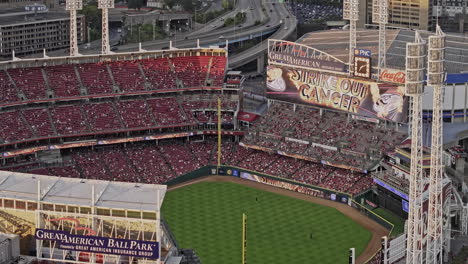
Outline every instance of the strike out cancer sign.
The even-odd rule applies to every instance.
[[[406,122],[408,106],[408,101],[404,94],[404,87],[395,85],[381,84],[373,82],[365,81],[327,74],[315,71],[309,71],[282,67],[270,66],[267,69],[267,98],[301,104],[308,104],[326,107],[371,117],[375,117],[401,123]]]

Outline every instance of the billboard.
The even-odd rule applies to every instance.
[[[386,69],[382,69],[382,70],[379,77],[380,80],[386,82],[395,83],[404,85],[406,81],[406,74],[404,70],[399,70],[384,68]]]
[[[322,198],[326,198],[326,194],[323,191],[307,187],[292,183],[274,179],[245,172],[241,172],[240,174],[240,178],[241,178],[269,185],[285,189],[292,191],[309,195]]]
[[[332,56],[304,45],[292,42],[281,40],[277,40],[269,39],[268,58],[269,64],[274,64],[287,65],[293,67],[295,66],[337,72],[345,72],[346,68],[345,63]]]
[[[72,234],[67,231],[63,231],[47,229],[42,229],[38,228],[35,232],[35,238],[38,240],[45,240],[57,242],[59,243],[58,248],[65,250],[86,252],[93,253],[101,253],[135,257],[154,258],[159,258],[159,247],[158,242],[137,240],[105,237]]]
[[[315,71],[296,69],[285,67],[267,66],[267,97],[271,99],[300,104],[319,106],[348,112],[373,118],[378,118],[396,122],[403,123],[407,121],[408,103],[408,97],[404,96],[404,86],[400,86],[393,84],[385,84],[362,80]]]

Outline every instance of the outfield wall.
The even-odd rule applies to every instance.
[[[350,194],[303,183],[266,174],[245,169],[233,166],[217,166],[209,165],[176,178],[165,183],[169,186],[196,179],[208,175],[213,175],[237,177],[274,186],[293,191],[345,204],[355,208],[382,226],[391,231],[394,225],[373,212],[353,199],[355,198]]]

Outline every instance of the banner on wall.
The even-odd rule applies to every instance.
[[[326,54],[317,54],[317,51],[304,45],[282,40],[275,40],[269,39],[268,57],[269,63],[273,63],[287,65],[303,67],[338,72],[345,72],[346,66],[342,61],[332,58]]]
[[[240,178],[241,178],[257,182],[266,184],[301,193],[318,197],[322,198],[326,198],[324,192],[316,189],[309,188],[295,184],[278,180],[273,179],[266,177],[253,174],[245,172],[241,172],[240,174]]]
[[[105,237],[70,234],[70,233],[66,231],[43,229],[38,228],[35,232],[35,239],[40,240],[45,240],[57,242],[59,243],[58,249],[94,253],[112,254],[124,256],[151,258],[155,259],[159,258],[159,246],[158,242],[137,240]]]
[[[315,71],[295,69],[286,67],[267,66],[267,97],[271,99],[300,104],[320,106],[352,113],[373,118],[378,118],[401,123],[407,122],[408,102],[408,97],[404,96],[404,86],[399,86],[396,84],[386,84],[356,79]]]
[[[382,81],[394,83],[402,84],[404,85],[406,81],[406,75],[405,71],[401,70],[389,69],[383,69],[380,74],[379,79]]]

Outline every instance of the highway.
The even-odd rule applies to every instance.
[[[255,38],[265,35],[272,34],[271,38],[280,39],[286,39],[295,31],[297,23],[295,17],[289,13],[285,4],[281,3],[265,2],[271,0],[238,0],[236,8],[231,12],[223,16],[225,20],[229,15],[233,16],[240,11],[245,10],[247,15],[245,20],[241,27],[236,26],[226,27],[219,27],[222,21],[218,18],[206,24],[202,29],[193,32],[178,33],[169,39],[151,41],[140,43],[143,50],[158,50],[170,48],[169,41],[172,41],[172,48],[192,48],[197,46],[197,38],[201,46],[208,47],[212,45],[220,46],[226,44],[226,40],[230,44]],[[229,67],[233,68],[241,66],[256,59],[259,55],[265,52],[267,47],[267,40],[239,54],[229,56]],[[94,41],[89,49],[84,48],[85,45],[80,45],[80,53],[85,55],[88,54],[98,54],[101,50],[99,41]],[[124,52],[137,52],[139,49],[139,43],[126,44],[118,47],[117,53]],[[66,55],[67,50],[60,50],[58,51],[48,52],[48,56],[61,56]],[[255,25],[256,20],[262,21],[261,24]]]
[[[283,18],[278,29],[270,38],[275,39],[286,39],[296,30],[297,22],[296,17],[291,14],[284,4],[276,4],[274,7],[277,14],[276,18]],[[252,61],[260,54],[266,52],[268,45],[268,40],[264,40],[259,44],[245,51],[235,55],[231,56],[228,61],[230,68],[235,68]]]
[[[206,32],[202,31],[198,31],[197,37],[191,37],[194,33],[183,34],[172,39],[172,48],[187,48],[196,47],[196,39],[200,39],[200,46],[219,45],[224,45],[227,39],[229,43],[234,43],[242,40],[246,40],[272,33],[271,38],[278,39],[286,39],[296,30],[297,20],[288,10],[284,4],[266,2],[264,4],[266,12],[265,23],[260,25],[254,26],[255,20],[258,19],[254,16],[248,16],[242,27],[234,27],[215,29],[210,30],[212,24],[217,25],[219,18],[212,21],[205,26]],[[250,49],[235,55],[229,56],[229,68],[235,68],[254,60],[262,53],[266,51],[268,41],[264,40],[259,44]],[[142,43],[142,48],[149,50],[165,49],[169,48],[169,44],[167,40],[161,40],[148,43]],[[243,0],[239,0],[238,8],[242,9],[248,4],[253,5],[255,10],[263,14],[260,0],[253,1]],[[131,44],[119,47],[119,52],[129,52],[138,50],[138,44]]]
[[[186,35],[190,38],[195,38],[201,35],[207,34],[211,34],[215,29],[218,34],[225,34],[233,30],[234,26],[223,28],[225,20],[230,17],[234,17],[237,13],[242,12],[246,12],[246,17],[245,21],[241,25],[242,28],[250,27],[255,25],[255,21],[266,22],[267,16],[263,13],[262,8],[261,1],[243,0],[239,0],[234,10],[230,11],[223,15],[208,22],[203,28],[191,32]]]

